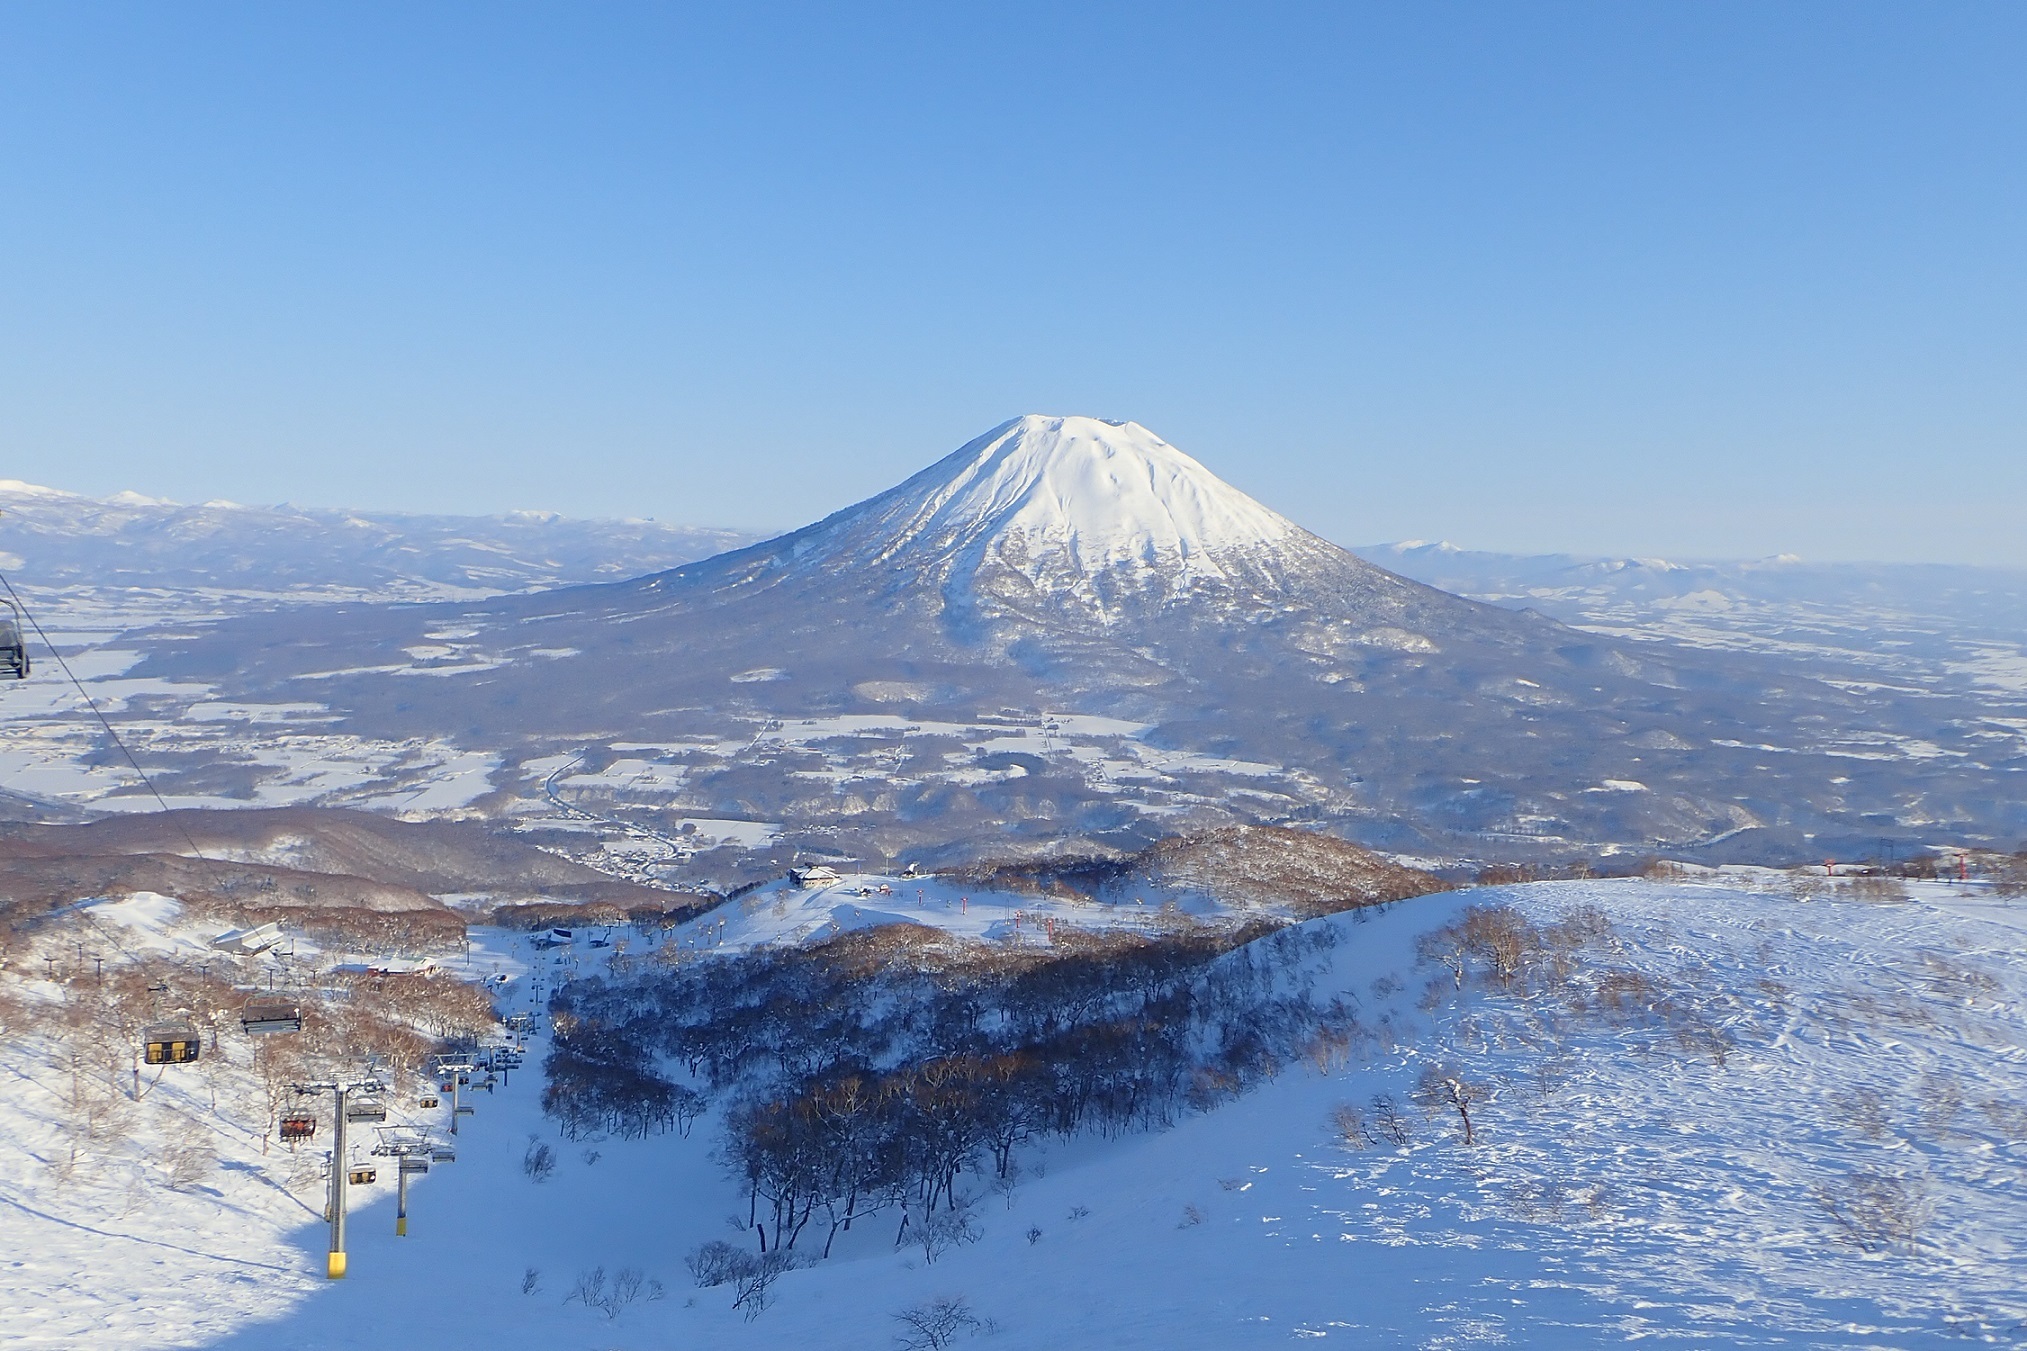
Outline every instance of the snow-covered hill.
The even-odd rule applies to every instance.
[[[1736,879],[1728,886],[1589,881],[1479,890],[1317,921],[1237,956],[1355,1011],[1349,1035],[1322,1043],[1257,1092],[1153,1134],[1036,1142],[1010,1189],[967,1174],[977,1238],[938,1251],[893,1246],[892,1214],[857,1227],[830,1259],[780,1277],[756,1318],[732,1309],[730,1287],[695,1287],[684,1256],[709,1239],[744,1242],[745,1193],[714,1160],[715,1117],[681,1134],[567,1144],[545,1181],[523,1167],[533,1142],[561,1145],[532,1075],[518,1074],[465,1125],[456,1161],[417,1185],[410,1236],[396,1239],[384,1186],[361,1197],[348,1280],[318,1281],[322,1233],[272,1159],[233,1141],[207,1189],[169,1191],[142,1166],[160,1137],[142,1135],[134,1176],[56,1178],[46,1162],[60,1083],[17,1048],[13,1090],[0,1097],[0,1243],[5,1334],[22,1346],[370,1349],[408,1341],[499,1348],[825,1345],[851,1351],[895,1346],[900,1314],[949,1300],[997,1330],[978,1347],[1122,1346],[1191,1351],[1332,1339],[1356,1346],[1615,1346],[1636,1338],[1691,1345],[1909,1348],[2016,1343],[2027,1330],[2027,1121],[2018,1046],[2027,1035],[2027,925],[2017,908],[1927,885],[1910,901],[1853,899]],[[1442,936],[1478,906],[1551,937],[1507,977]],[[495,935],[473,963],[511,976],[509,1002],[572,974],[573,959]],[[605,1311],[570,1297],[593,1274],[640,1273],[639,1297]],[[1471,1089],[1474,1144],[1452,1106],[1417,1089],[1453,1078]],[[595,974],[597,954],[581,953],[574,974]],[[178,1100],[201,1121],[203,1096]]]

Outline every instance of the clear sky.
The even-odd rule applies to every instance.
[[[1031,410],[1138,419],[1273,507],[1344,543],[1424,536],[1492,549],[2027,563],[2027,6],[2016,3],[954,4],[145,4],[0,7],[0,474],[82,491],[443,511],[531,508],[744,526],[792,526],[880,489],[1003,419]]]

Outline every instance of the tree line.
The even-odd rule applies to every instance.
[[[1268,920],[1224,926],[1179,922],[1154,935],[1059,929],[1048,947],[963,943],[914,926],[881,926],[811,946],[708,957],[572,982],[555,998],[544,1104],[566,1135],[642,1135],[687,1127],[712,1099],[725,1103],[719,1158],[747,1193],[746,1225],[760,1252],[828,1252],[839,1234],[881,1212],[898,1212],[896,1243],[951,1223],[965,1201],[961,1178],[1008,1179],[1022,1143],[1041,1137],[1154,1129],[1240,1093],[1355,1023],[1356,1010],[1340,1000],[1316,1002],[1301,958],[1338,940],[1332,927],[1280,928]]]

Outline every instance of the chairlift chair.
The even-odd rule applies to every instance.
[[[422,1155],[402,1155],[398,1161],[398,1171],[403,1174],[424,1174],[429,1171],[431,1164],[430,1158]]]
[[[289,1115],[281,1118],[279,1126],[279,1137],[283,1143],[297,1143],[311,1139],[315,1135],[317,1123],[315,1116],[305,1115]]]
[[[30,672],[31,662],[26,643],[21,613],[11,601],[0,601],[0,678],[19,680],[26,679]]]
[[[361,1098],[348,1101],[345,1110],[345,1118],[348,1123],[379,1123],[386,1121],[388,1113],[385,1104],[380,1100],[368,1098]]]
[[[450,1163],[455,1161],[456,1157],[454,1148],[446,1146],[433,1147],[429,1156],[432,1163]]]
[[[369,1185],[375,1182],[377,1178],[377,1170],[373,1168],[355,1168],[348,1171],[347,1180],[350,1185],[360,1186]]]
[[[418,1100],[418,1107],[421,1109],[437,1109],[440,1105],[440,1099],[433,1095],[423,1097]]]
[[[243,1031],[250,1035],[300,1032],[303,1024],[300,1006],[292,1001],[264,1000],[248,1002],[242,1009],[241,1020]]]
[[[197,1061],[200,1055],[200,1036],[188,1022],[152,1024],[143,1031],[142,1042],[145,1063],[152,1065],[186,1064]]]

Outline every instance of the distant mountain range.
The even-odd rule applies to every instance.
[[[192,506],[126,493],[102,499],[0,479],[0,564],[21,584],[42,587],[72,586],[205,588],[266,593],[321,592],[415,599],[481,595],[612,579],[674,566],[749,542],[751,534],[638,520],[577,520],[535,511],[488,517],[431,516],[213,502]]]
[[[1855,661],[1897,680],[1927,687],[2027,694],[2027,570],[1944,565],[1809,563],[1790,555],[1750,561],[1693,562],[1563,555],[1513,556],[1416,541],[1359,548],[1362,557],[1433,586],[1512,608],[1531,607],[1566,622],[1633,638],[1661,638],[1694,645],[1750,649],[1839,663]]]
[[[856,857],[1141,844],[1186,824],[1321,823],[1373,845],[1450,857],[1641,849],[1778,860],[1862,855],[1886,842],[1949,838],[2012,844],[2027,830],[2019,783],[2027,741],[1970,692],[1883,680],[1862,653],[1744,651],[1610,636],[1412,581],[1299,529],[1136,424],[1030,416],[1000,426],[893,489],[796,532],[635,580],[439,606],[285,612],[207,628],[155,653],[132,674],[203,682],[238,699],[323,704],[356,736],[444,736],[502,757],[503,773],[569,751],[590,771],[624,755],[645,761],[657,795],[633,799],[602,777],[612,804],[657,820],[696,815],[775,823],[777,851],[824,849]],[[1458,560],[1400,550],[1400,568]],[[996,741],[978,731],[982,718],[1014,730]]]

